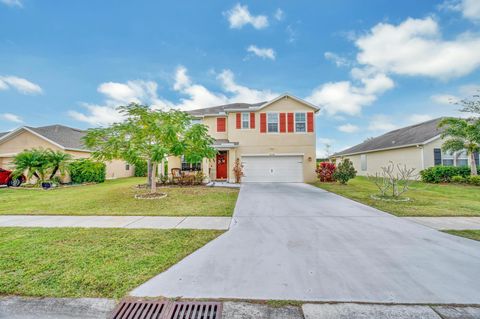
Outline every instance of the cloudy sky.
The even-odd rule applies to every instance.
[[[416,0],[392,1],[388,0],[284,1],[106,1],[0,0],[0,131],[6,131],[22,125],[38,126],[58,123],[80,128],[104,125],[120,119],[114,107],[133,101],[149,104],[156,108],[179,108],[185,110],[239,101],[256,102],[271,99],[286,91],[322,107],[317,119],[317,154],[322,155],[325,143],[331,144],[332,150],[337,151],[392,129],[445,115],[456,115],[456,108],[450,101],[470,96],[480,90],[480,0],[448,0],[444,1]]]

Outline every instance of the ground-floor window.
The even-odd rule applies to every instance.
[[[360,154],[361,169],[362,171],[366,171],[367,169],[367,156],[366,154],[362,154],[361,156]]]
[[[201,171],[202,169],[202,164],[201,162],[195,163],[186,162],[184,157],[182,155],[181,170],[184,171]]]
[[[442,151],[442,165],[447,166],[468,166],[468,156],[466,151],[450,152],[452,151]]]

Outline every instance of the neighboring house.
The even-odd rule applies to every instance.
[[[374,175],[381,172],[381,167],[388,165],[389,161],[399,164],[405,165],[409,168],[415,168],[417,173],[426,168],[438,165],[451,166],[470,166],[470,160],[465,151],[452,153],[448,152],[443,152],[441,148],[443,143],[441,137],[442,129],[437,128],[442,118],[436,119],[417,124],[392,131],[378,137],[372,138],[367,140],[362,143],[335,154],[331,157],[338,161],[344,158],[349,158],[353,163],[358,175]],[[475,153],[477,166],[479,159],[479,155]]]
[[[70,154],[74,158],[87,158],[91,156],[91,151],[85,148],[83,144],[82,138],[87,133],[85,131],[60,125],[50,125],[52,126],[34,127],[24,126],[10,132],[0,133],[0,167],[5,168],[9,168],[13,157],[20,152],[27,149],[40,148],[65,151],[64,152]],[[122,160],[113,160],[106,163],[106,178],[110,179],[133,176],[134,172],[134,168]]]
[[[241,182],[311,182],[315,180],[316,152],[315,115],[319,108],[307,102],[288,94],[284,94],[270,101],[255,104],[237,103],[195,110],[189,112],[199,122],[208,126],[210,135],[216,139],[214,146],[218,152],[215,158],[211,160],[204,159],[201,163],[192,164],[184,162],[181,157],[169,157],[168,162],[168,169],[179,168],[183,170],[201,170],[211,180],[221,180],[234,182],[233,168],[236,159],[240,160],[243,166],[244,177]]]

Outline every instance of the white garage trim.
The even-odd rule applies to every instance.
[[[241,181],[248,183],[253,182],[304,182],[303,170],[304,154],[296,154],[288,153],[286,154],[275,154],[271,155],[265,154],[259,154],[241,155],[241,161],[243,166],[244,176]]]

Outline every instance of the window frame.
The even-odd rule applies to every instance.
[[[307,133],[307,112],[294,112],[294,132],[297,133],[303,134]],[[303,119],[304,127],[304,131],[298,131],[297,128],[297,114],[303,114],[304,116],[304,121]],[[301,123],[303,122],[299,122],[299,124]]]
[[[442,150],[441,156],[442,166],[450,166],[455,167],[456,165],[455,152],[445,152]],[[446,160],[451,161],[451,165],[447,165],[443,162]]]
[[[266,115],[266,132],[269,134],[278,134],[280,130],[280,127],[279,112],[267,112]],[[276,115],[276,131],[270,131],[269,124],[275,124],[275,122],[270,122],[269,119],[269,115]]]
[[[368,170],[367,158],[367,154],[360,154],[360,167],[361,171],[365,172],[366,171]]]
[[[202,171],[203,161],[197,162],[199,163],[190,163],[185,161],[185,158],[182,154],[181,159],[181,163],[180,168],[182,172],[184,171],[188,171],[193,172]]]
[[[249,129],[251,128],[250,113],[245,112],[241,112],[241,129]],[[244,123],[248,123],[248,124],[245,128]],[[248,117],[247,118],[247,120],[244,119],[244,116]]]

